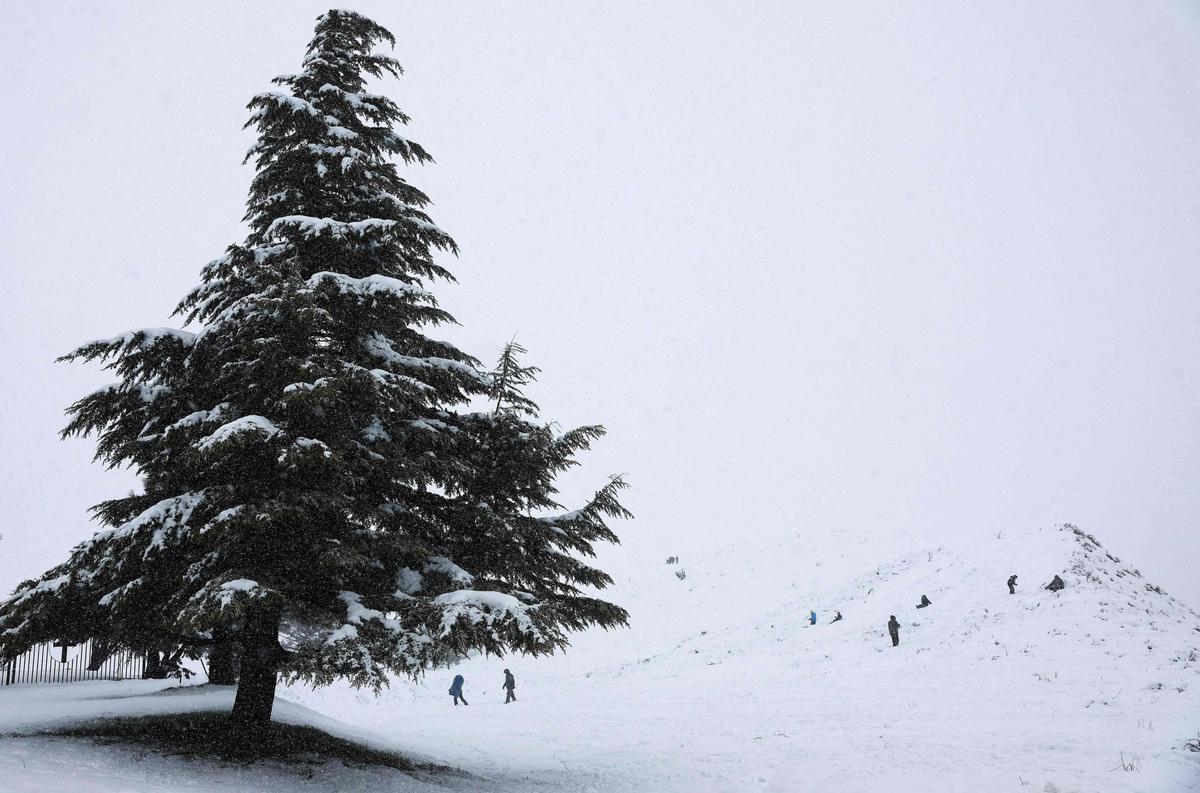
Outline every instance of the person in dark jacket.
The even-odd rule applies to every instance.
[[[1017,575],[1013,574],[1008,578],[1007,584],[1010,594],[1015,594],[1015,589],[1017,581]]]
[[[1058,591],[1065,588],[1065,584],[1059,575],[1055,575],[1051,583],[1046,586],[1046,589],[1050,591]]]
[[[923,608],[928,607],[931,603],[927,596],[923,594],[920,603],[915,608]]]
[[[456,707],[459,703],[460,698],[464,706],[469,704],[465,699],[462,692],[464,681],[462,674],[455,676],[453,680],[452,685],[448,692],[453,698],[453,702]]]
[[[892,640],[893,646],[898,646],[899,642],[899,624],[895,616],[891,614],[888,624],[888,630]]]
[[[837,611],[835,617],[831,620],[831,624],[841,620],[844,618],[843,617],[840,611]]]
[[[505,704],[516,700],[514,691],[515,687],[515,679],[511,672],[506,668],[504,671],[504,680],[503,687],[506,691],[506,697]]]

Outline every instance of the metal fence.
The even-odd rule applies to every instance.
[[[127,652],[109,652],[100,644],[90,640],[84,644],[71,646],[52,644],[37,645],[25,653],[0,666],[0,685],[10,685],[36,683],[65,683],[89,680],[110,680],[141,679],[145,670],[146,659],[144,655]]]

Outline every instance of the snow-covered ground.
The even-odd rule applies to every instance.
[[[1200,754],[1184,747],[1200,735],[1200,618],[1080,533],[1053,528],[932,547],[801,536],[739,545],[678,565],[648,564],[618,585],[615,596],[634,616],[629,630],[581,635],[571,653],[547,660],[476,658],[414,684],[398,681],[379,698],[343,687],[283,689],[276,717],[460,769],[464,774],[414,780],[391,770],[218,765],[158,756],[139,749],[28,735],[40,728],[105,715],[230,707],[231,690],[201,688],[161,691],[163,683],[143,682],[0,688],[1,791],[335,790],[342,791],[917,791],[1200,791]],[[468,707],[453,707],[445,692],[454,673],[465,675]],[[505,706],[500,683],[507,665],[517,676],[519,702]],[[892,649],[884,627],[890,613],[901,622],[901,646]],[[1069,583],[1059,594],[1039,588],[1057,572]],[[1019,573],[1019,593],[1009,596],[1004,580]],[[913,608],[923,593],[934,602],[927,610]],[[819,614],[819,625],[807,625],[810,607]],[[813,547],[840,549],[817,556]],[[828,624],[836,608],[844,620]]]

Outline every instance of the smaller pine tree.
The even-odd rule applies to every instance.
[[[538,405],[524,393],[524,387],[535,381],[540,369],[521,363],[526,349],[514,341],[506,345],[492,374],[491,410],[466,417],[464,439],[472,453],[472,474],[464,484],[460,500],[470,512],[466,519],[475,527],[463,536],[486,539],[465,544],[456,551],[463,564],[502,589],[510,588],[545,617],[537,632],[540,642],[526,642],[520,649],[533,654],[567,646],[565,631],[593,623],[608,628],[625,624],[628,616],[623,608],[587,594],[585,588],[600,590],[613,583],[607,574],[581,560],[593,556],[595,542],[620,542],[607,525],[608,519],[632,517],[619,501],[619,494],[627,485],[622,476],[613,476],[583,505],[567,513],[558,501],[557,476],[579,464],[576,456],[605,434],[604,427],[592,424],[560,433],[554,424],[540,422]],[[498,653],[503,649],[496,646],[488,648]],[[476,639],[487,645],[485,635]]]
[[[524,395],[522,388],[534,381],[541,370],[535,366],[522,366],[519,357],[529,352],[514,339],[503,348],[497,365],[492,375],[492,384],[489,390],[489,396],[496,401],[495,413],[512,412],[537,417],[538,406]]]

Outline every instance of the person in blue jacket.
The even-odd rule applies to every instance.
[[[461,674],[454,677],[449,693],[453,698],[454,705],[458,706],[460,698],[463,705],[469,705],[462,693],[462,688],[465,680]]]
[[[817,616],[815,611],[810,611],[810,625],[817,625]]]

